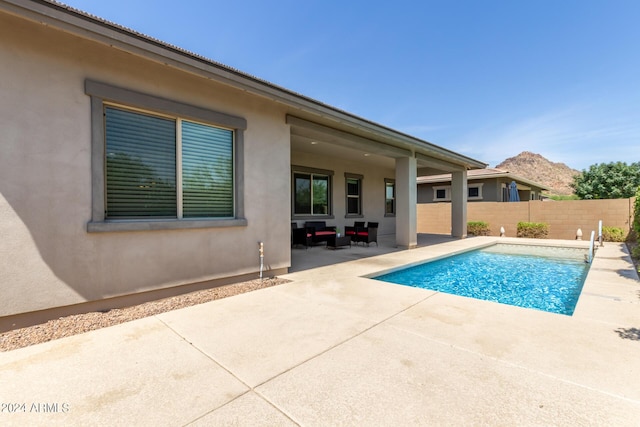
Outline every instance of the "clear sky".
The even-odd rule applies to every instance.
[[[494,165],[527,149],[580,170],[596,163],[640,161],[640,0],[398,0],[392,1],[330,0],[225,0],[64,0],[66,4],[101,17],[354,114]]]

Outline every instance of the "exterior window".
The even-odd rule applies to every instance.
[[[130,231],[245,226],[242,180],[243,168],[243,131],[246,127],[246,119],[93,81],[85,80],[85,91],[91,98],[92,152],[92,219],[87,225],[88,232]]]
[[[160,117],[108,106],[105,108],[106,150],[106,198],[105,215],[107,219],[170,218],[220,217],[227,218],[233,216],[233,132],[229,130],[178,119]]]
[[[385,179],[385,216],[394,216],[396,213],[395,188],[395,180]]]
[[[362,216],[362,175],[356,175],[345,173],[346,189],[346,216]]]
[[[206,217],[232,217],[234,204],[233,197],[233,132],[229,130],[187,121],[182,121],[182,161],[183,217],[187,218]]]
[[[450,201],[450,190],[451,192],[450,186],[435,186],[437,187],[433,187],[434,195],[433,201]]]
[[[483,186],[483,183],[479,183],[481,184],[476,184],[468,186],[468,200],[482,200],[483,198],[482,190]]]
[[[176,174],[176,125],[174,120],[134,113],[113,108],[105,108],[106,150],[106,196],[105,215],[107,219],[155,217],[164,218],[177,217]]]
[[[294,215],[327,216],[331,214],[330,207],[331,174],[294,172],[294,184],[293,189],[294,193],[293,197],[294,201]]]

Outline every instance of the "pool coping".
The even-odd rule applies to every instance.
[[[436,261],[460,254],[493,246],[497,244],[508,244],[524,246],[560,247],[564,248],[589,249],[589,242],[579,241],[550,240],[542,239],[528,239],[500,237],[502,238],[494,238],[487,241],[480,242],[479,244],[450,252],[431,256],[427,255],[424,259],[382,270],[366,274],[360,277],[373,279],[378,276],[394,272],[402,269],[409,268],[426,263]],[[468,239],[464,241],[472,241]]]

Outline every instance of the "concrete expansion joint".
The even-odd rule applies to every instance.
[[[272,377],[265,380],[259,384],[258,384],[253,388],[256,388],[273,380],[303,365],[308,362],[313,360],[350,341],[362,335],[380,325],[412,308],[439,293],[437,292],[427,296],[397,312],[377,322],[357,333],[329,347],[324,350],[277,374]],[[351,314],[347,310],[346,313]]]
[[[278,407],[275,403],[271,402],[268,398],[258,391],[254,389],[252,389],[253,392],[264,401],[273,408],[280,413],[290,420],[292,422],[299,426],[302,425],[301,423],[296,421],[293,415],[287,412],[282,408]],[[233,399],[232,401],[228,402],[229,403],[237,399]],[[246,393],[242,395],[249,393],[249,391]]]
[[[420,338],[437,344],[449,348],[457,350],[479,357],[480,360],[489,360],[505,366],[522,370],[528,373],[545,377],[557,381],[594,392],[605,395],[612,398],[618,399],[638,405],[640,405],[640,400],[631,398],[604,390],[599,389],[554,375],[547,373],[516,363],[507,361],[503,359],[454,344],[425,336],[410,330],[395,326],[391,326],[400,331],[411,334]]]
[[[250,389],[252,389],[252,387],[236,375],[227,367],[215,359],[210,355],[192,342],[188,340],[181,334],[164,321],[157,316],[154,316],[169,330],[177,336],[183,341],[189,344],[193,348],[215,364],[227,372],[245,386]]]

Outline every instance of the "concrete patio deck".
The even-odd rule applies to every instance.
[[[312,425],[640,425],[640,281],[622,244],[607,244],[598,250],[574,315],[570,317],[380,282],[361,277],[370,273],[483,245],[498,238],[487,237],[442,242],[407,251],[393,251],[332,265],[300,269],[286,276],[290,283],[6,353],[0,353],[0,425]],[[319,257],[329,256],[332,251],[312,247]],[[332,256],[352,257],[347,248]],[[8,412],[9,404],[19,404],[19,412]]]

